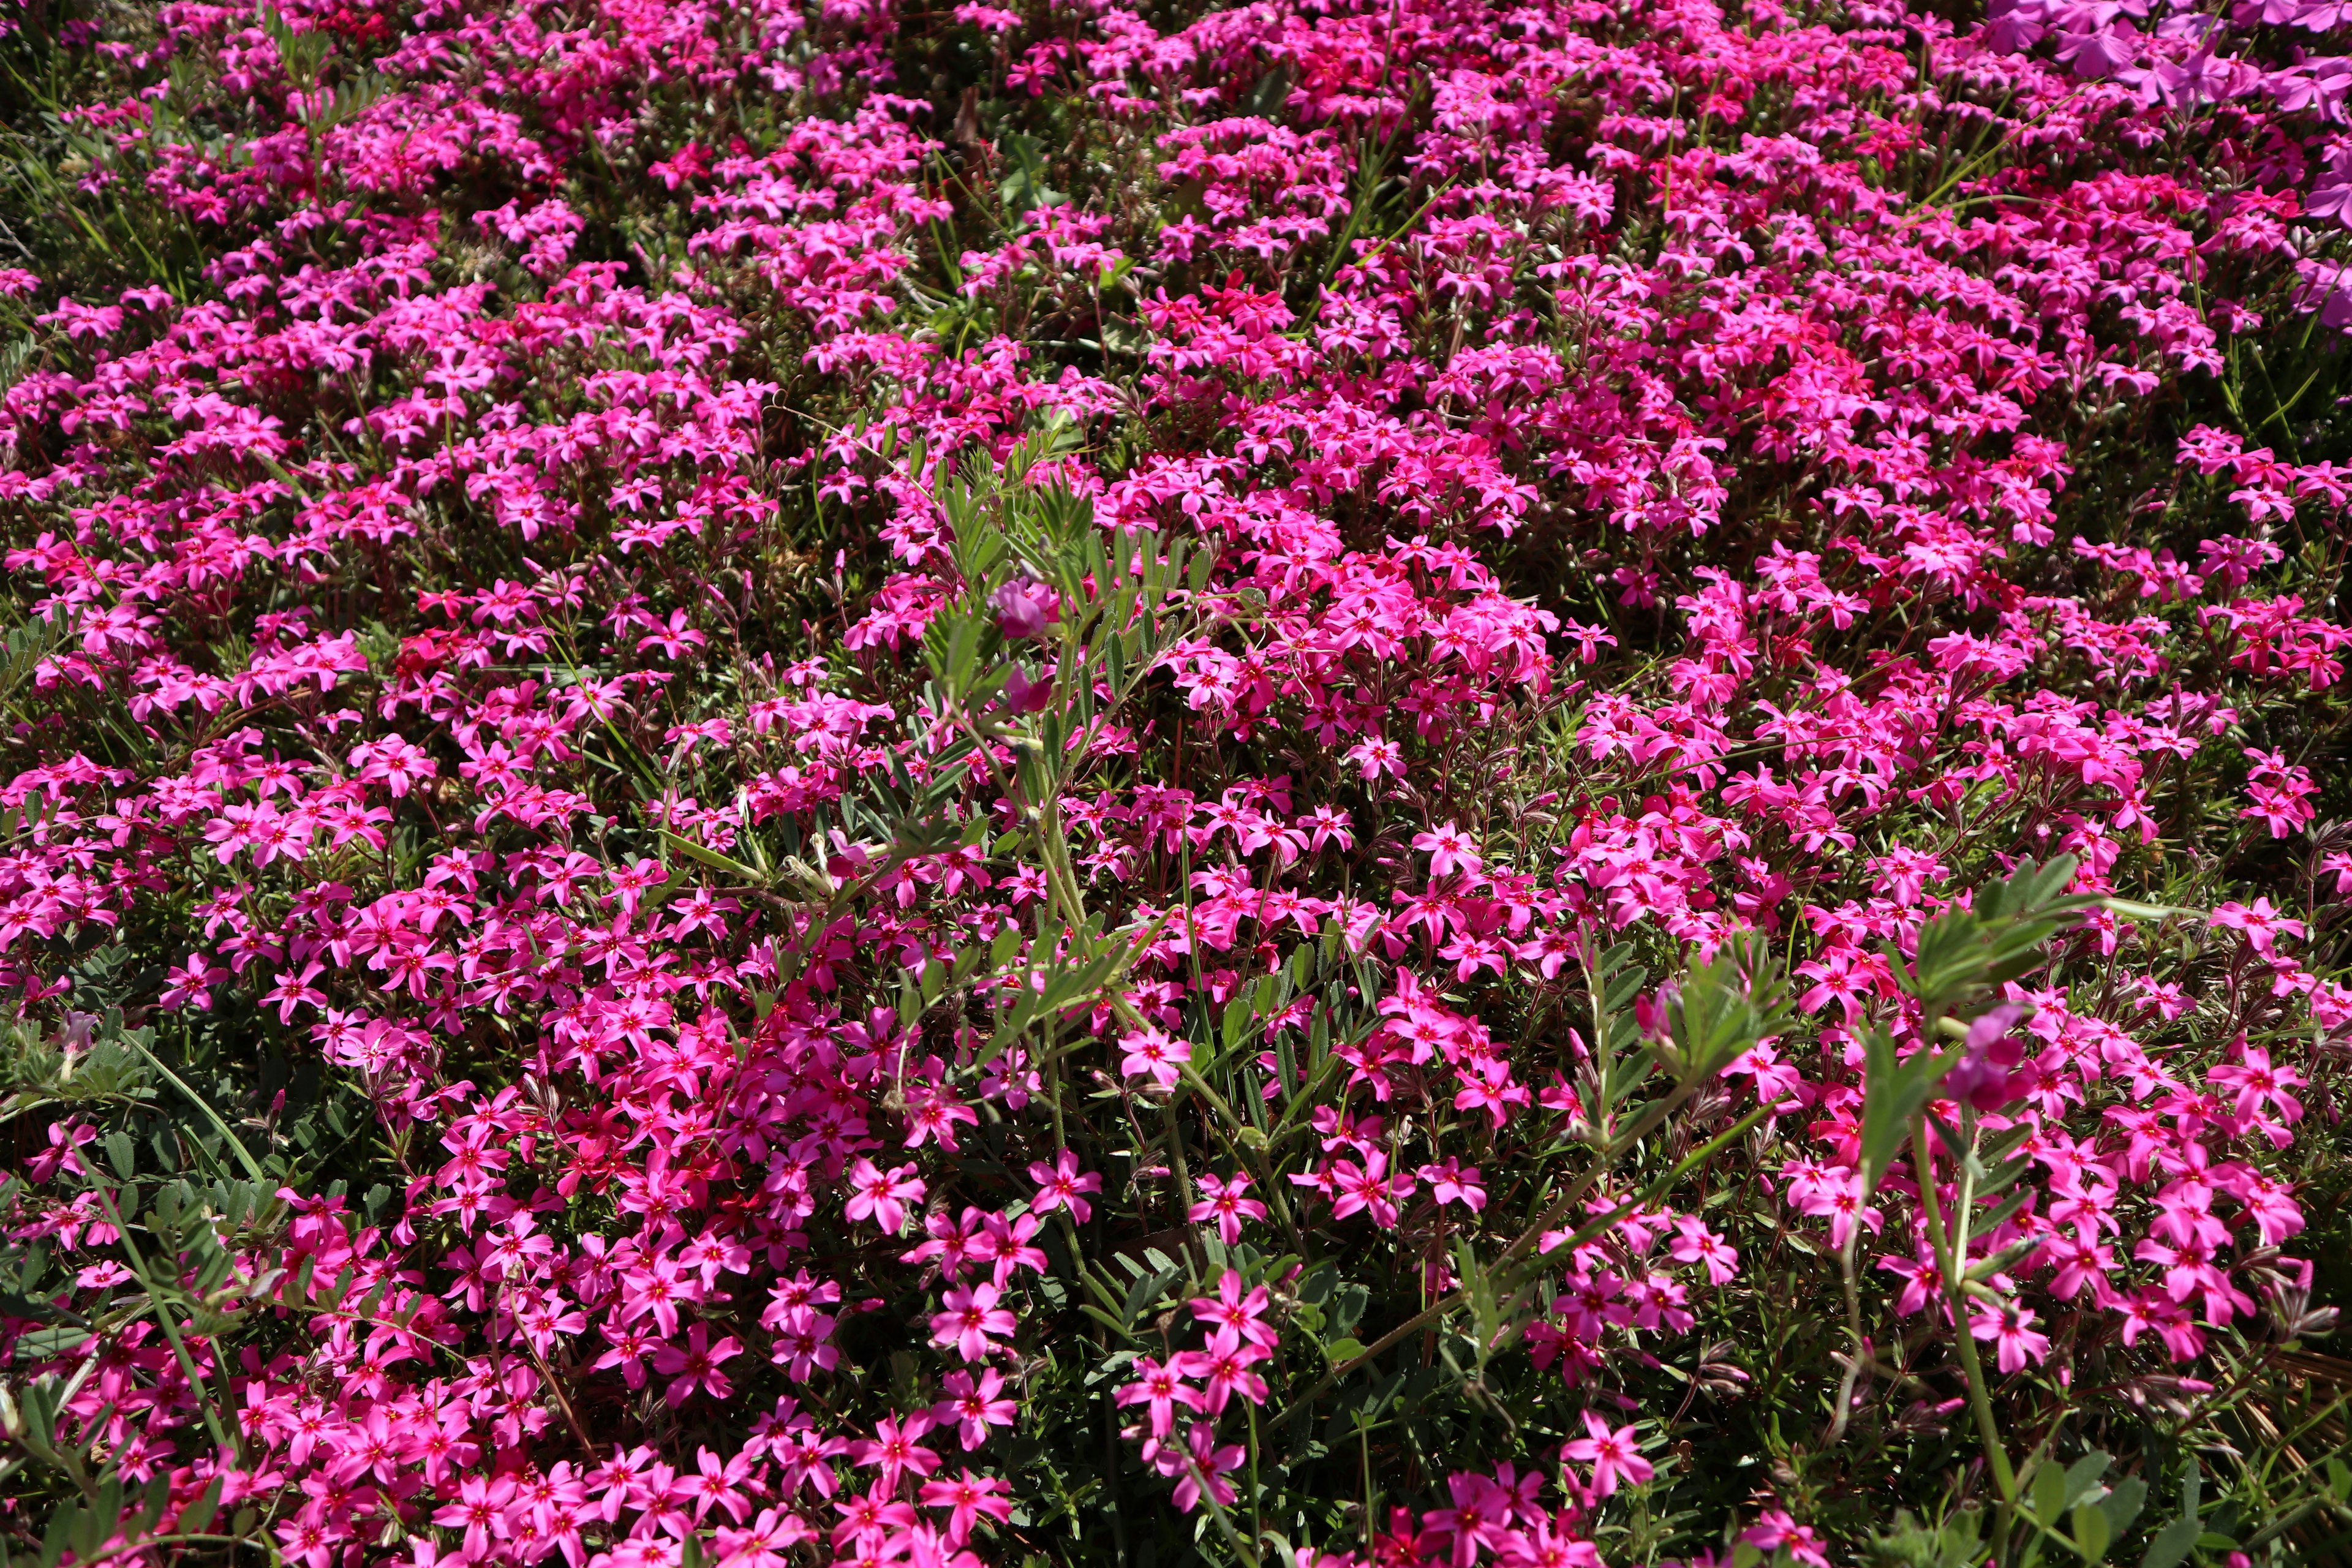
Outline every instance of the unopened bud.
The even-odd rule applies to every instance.
[[[1042,635],[1055,608],[1049,590],[1039,584],[1009,581],[998,589],[992,599],[998,615],[1000,629],[1011,640],[1024,640]]]

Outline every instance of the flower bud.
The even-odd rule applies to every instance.
[[[1673,1007],[1679,999],[1679,986],[1671,981],[1662,984],[1654,994],[1636,996],[1633,1005],[1637,1026],[1643,1037],[1654,1041],[1663,1041],[1670,1038],[1673,1029]]]
[[[1995,1111],[2021,1097],[2021,1086],[2013,1070],[2023,1056],[2021,1045],[2009,1035],[2011,1028],[2029,1010],[2019,1004],[2006,1003],[1995,1006],[1972,1022],[1962,1043],[1963,1059],[1947,1073],[1942,1087],[1948,1097],[1967,1103],[1980,1112]]]
[[[1045,709],[1051,700],[1052,683],[1050,679],[1032,679],[1017,666],[1009,672],[1003,687],[1003,702],[1012,712],[1024,714],[1038,712]]]
[[[1008,581],[998,589],[993,597],[1001,630],[1009,640],[1024,640],[1041,636],[1049,621],[1052,605],[1050,595],[1041,584]]]

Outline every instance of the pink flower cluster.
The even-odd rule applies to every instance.
[[[119,1103],[62,1091],[0,1219],[68,1273],[0,1304],[0,1374],[57,1392],[59,1432],[135,1493],[72,1561],[143,1558],[226,1529],[300,1565],[927,1568],[1101,1557],[1165,1507],[1256,1568],[1280,1531],[1293,1568],[1597,1568],[1625,1539],[1633,1500],[1692,1487],[1673,1550],[1826,1563],[1872,1525],[1769,1471],[1693,1463],[1757,1383],[1895,1434],[1944,1430],[1980,1341],[2007,1418],[2034,1433],[2206,1393],[2263,1314],[2309,1331],[2311,1129],[2352,1044],[2352,994],[2332,968],[2352,884],[2341,806],[2347,467],[2302,451],[2302,416],[2244,416],[2242,361],[2344,321],[2342,85],[2336,7],[2011,4],[1980,26],[1879,0],[1820,22],[1772,0],[1498,7],[1281,0],[1192,16],[1112,1],[917,15],[880,2],[172,4],[153,38],[104,43],[77,121],[103,154],[85,181],[201,236],[202,265],[167,287],[0,274],[33,355],[0,395],[7,568],[24,620],[0,806],[0,984],[74,1062],[103,1026],[186,1074]],[[2063,856],[2094,908],[1958,1019],[1921,1005],[1929,931],[2020,862]],[[1683,1026],[1672,978],[1750,931],[1787,958],[1794,1006],[1606,1169]],[[152,1186],[115,1138],[229,1090],[181,1140],[283,1206],[158,1256]],[[1988,1141],[1868,1154],[1870,1041],[1937,1051],[1962,1053],[1922,1115]],[[1758,1339],[1759,1258],[1807,1277],[1851,1370],[1795,1395]],[[1080,508],[1098,564],[1049,583],[1023,509]],[[267,1056],[358,1108],[334,1140],[300,1141]],[[1153,612],[1114,601],[1114,560],[1199,564]],[[1936,1251],[2004,1162],[2014,1184],[1948,1280]],[[54,1496],[0,1488],[0,1532],[37,1544]],[[1944,1477],[1850,1488],[1941,1500]],[[153,1311],[100,1310],[141,1280]]]

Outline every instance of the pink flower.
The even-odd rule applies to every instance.
[[[1457,1203],[1475,1213],[1482,1212],[1486,1201],[1486,1190],[1480,1184],[1481,1173],[1476,1166],[1463,1167],[1456,1157],[1448,1156],[1443,1163],[1422,1165],[1417,1173],[1421,1181],[1429,1185],[1433,1198],[1438,1204]]]
[[[1811,1568],[1832,1568],[1822,1538],[1810,1527],[1799,1525],[1786,1510],[1777,1509],[1766,1510],[1740,1539],[1768,1555],[1786,1548],[1792,1561]]]
[[[1218,1331],[1232,1332],[1264,1351],[1272,1351],[1279,1341],[1274,1326],[1263,1321],[1269,1306],[1270,1295],[1264,1285],[1245,1289],[1240,1272],[1227,1268],[1219,1278],[1216,1297],[1192,1299],[1187,1304],[1197,1321],[1210,1324]]]
[[[1571,1514],[1564,1509],[1559,1521],[1539,1517],[1524,1531],[1513,1532],[1504,1538],[1499,1560],[1512,1568],[1604,1568],[1597,1547],[1569,1533]]]
[[[1037,1161],[1029,1166],[1028,1174],[1039,1190],[1030,1207],[1033,1214],[1046,1215],[1066,1207],[1074,1223],[1083,1225],[1091,1217],[1092,1206],[1084,1196],[1101,1190],[1102,1179],[1099,1174],[1081,1173],[1076,1154],[1065,1148],[1058,1152],[1052,1166]]]
[[[919,1493],[924,1506],[949,1510],[948,1541],[959,1544],[968,1540],[979,1518],[985,1516],[1001,1524],[1010,1520],[1013,1506],[1006,1481],[993,1478],[978,1478],[966,1468],[954,1479],[927,1481]]]
[[[1374,784],[1382,774],[1402,778],[1406,767],[1402,748],[1394,742],[1376,737],[1359,743],[1345,754],[1345,760],[1359,764],[1362,782]]]
[[[996,1306],[1002,1293],[994,1284],[980,1283],[969,1289],[951,1289],[943,1299],[946,1310],[932,1317],[933,1343],[956,1350],[966,1363],[983,1361],[999,1348],[992,1340],[1011,1335],[1018,1325],[1013,1313]]]
[[[1679,1263],[1704,1263],[1710,1282],[1720,1286],[1738,1275],[1738,1252],[1695,1215],[1682,1216],[1675,1220],[1676,1234],[1670,1246],[1671,1256]]]
[[[469,1563],[490,1555],[495,1543],[510,1536],[509,1508],[517,1486],[511,1474],[492,1476],[468,1475],[460,1479],[457,1501],[441,1507],[433,1515],[435,1524],[461,1531],[459,1554]]]
[[[859,1158],[847,1174],[851,1195],[845,1211],[851,1221],[871,1218],[887,1235],[898,1235],[903,1229],[908,1205],[922,1203],[927,1185],[914,1175],[917,1167],[911,1163],[899,1166],[886,1173],[877,1169],[869,1159]]]
[[[789,1560],[783,1554],[793,1547],[815,1539],[815,1532],[796,1514],[784,1509],[762,1509],[750,1526],[738,1529],[721,1528],[713,1540],[719,1568],[783,1568]]]
[[[853,1465],[875,1467],[878,1469],[877,1487],[886,1495],[896,1490],[902,1474],[911,1472],[919,1477],[928,1477],[942,1464],[940,1457],[917,1441],[931,1427],[931,1416],[920,1411],[897,1418],[886,1417],[877,1423],[875,1438],[852,1441],[848,1450]]]
[[[1426,1517],[1431,1527],[1451,1538],[1451,1561],[1458,1568],[1468,1568],[1482,1552],[1496,1552],[1509,1540],[1517,1500],[1515,1491],[1497,1485],[1493,1479],[1473,1473],[1455,1473],[1447,1479],[1454,1508],[1431,1511]]]
[[[1970,1332],[1973,1338],[1996,1343],[1999,1367],[2004,1374],[2021,1371],[2029,1362],[2038,1363],[2045,1358],[2050,1343],[2048,1337],[2032,1328],[2037,1318],[2032,1310],[2013,1303],[2003,1303],[1998,1308],[1980,1302],[1971,1315]]]
[[[1007,581],[997,589],[992,599],[1002,632],[1010,640],[1024,640],[1041,636],[1051,618],[1055,618],[1054,594],[1040,584]]]
[[[1122,1074],[1129,1079],[1149,1077],[1160,1090],[1173,1089],[1184,1065],[1192,1059],[1189,1045],[1156,1027],[1148,1027],[1123,1038]]]
[[[1031,714],[1044,711],[1051,703],[1054,683],[1050,677],[1034,678],[1017,665],[1008,669],[1003,687],[1003,705],[1013,713]]]
[[[1617,1489],[1620,1477],[1635,1485],[1650,1480],[1654,1468],[1642,1456],[1633,1424],[1612,1430],[1600,1415],[1589,1409],[1581,1413],[1588,1436],[1565,1443],[1560,1450],[1567,1458],[1591,1466],[1591,1494],[1596,1499],[1606,1499]]]
[[[2300,938],[2305,933],[2304,923],[2285,917],[2272,906],[2267,897],[2258,897],[2251,906],[2230,900],[2218,905],[2208,918],[2213,926],[2242,931],[2256,952],[2270,954],[2278,937]]]
[[[1811,1215],[1830,1215],[1832,1246],[1843,1248],[1859,1223],[1874,1234],[1883,1226],[1884,1216],[1878,1210],[1864,1205],[1860,1177],[1856,1173],[1839,1166],[1813,1184],[1800,1195],[1792,1184],[1791,1193],[1802,1213]]]
[[[2235,1114],[2248,1121],[2274,1109],[2282,1120],[2292,1122],[2300,1119],[2305,1107],[2290,1091],[2304,1082],[2302,1076],[2291,1067],[2273,1067],[2267,1048],[2245,1043],[2242,1037],[2236,1047],[2238,1062],[2219,1064],[2206,1071],[2207,1080],[2233,1091]]]
[[[211,986],[228,976],[228,971],[211,966],[201,954],[190,954],[181,968],[166,972],[166,984],[158,1001],[165,1008],[179,1009],[192,1004],[200,1010],[208,1011],[212,1005]]]
[[[1212,1415],[1221,1414],[1234,1394],[1238,1394],[1253,1404],[1263,1405],[1269,1394],[1268,1384],[1252,1368],[1269,1353],[1228,1328],[1213,1333],[1206,1350],[1179,1353],[1172,1361],[1184,1377],[1201,1383],[1201,1408]]]
[[[1397,1201],[1411,1194],[1416,1183],[1412,1174],[1400,1172],[1391,1176],[1387,1170],[1387,1155],[1376,1152],[1366,1155],[1360,1167],[1351,1161],[1334,1161],[1328,1164],[1334,1193],[1333,1217],[1342,1219],[1359,1212],[1368,1213],[1376,1226],[1392,1230],[1400,1220]]]
[[[1189,1207],[1188,1217],[1196,1224],[1214,1219],[1222,1240],[1228,1246],[1235,1245],[1240,1239],[1242,1221],[1245,1218],[1264,1220],[1268,1213],[1265,1204],[1244,1196],[1252,1184],[1246,1173],[1237,1173],[1225,1182],[1212,1174],[1195,1179],[1205,1198]]]
[[[1210,1426],[1196,1421],[1190,1426],[1187,1444],[1181,1446],[1160,1438],[1146,1446],[1145,1458],[1164,1476],[1178,1478],[1172,1496],[1180,1510],[1189,1513],[1199,1508],[1204,1482],[1209,1494],[1221,1506],[1231,1506],[1237,1496],[1230,1483],[1222,1479],[1244,1464],[1248,1452],[1240,1445],[1217,1446]]]
[[[1152,1437],[1164,1437],[1173,1426],[1175,1405],[1181,1404],[1195,1411],[1204,1408],[1202,1395],[1186,1384],[1181,1354],[1171,1364],[1164,1365],[1150,1356],[1138,1355],[1132,1364],[1138,1380],[1118,1389],[1115,1401],[1121,1406],[1137,1404],[1145,1405]]]
[[[698,1389],[716,1400],[725,1400],[731,1393],[731,1384],[718,1369],[720,1363],[740,1353],[740,1346],[732,1336],[722,1337],[716,1344],[709,1343],[707,1326],[698,1321],[688,1331],[688,1346],[682,1350],[666,1343],[655,1348],[652,1357],[656,1370],[663,1376],[674,1379],[664,1393],[667,1403],[680,1406]]]
[[[950,1373],[941,1380],[948,1397],[931,1405],[930,1417],[941,1426],[956,1425],[963,1450],[970,1452],[982,1447],[987,1440],[991,1426],[1013,1426],[1019,1408],[1013,1400],[998,1397],[1004,1385],[1001,1374],[993,1367],[983,1370],[977,1384],[971,1373],[961,1370]]]
[[[1431,853],[1431,872],[1433,877],[1443,877],[1457,869],[1475,874],[1482,868],[1483,860],[1473,839],[1450,821],[1434,829],[1417,834],[1412,841],[1412,848]]]

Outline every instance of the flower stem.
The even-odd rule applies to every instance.
[[[1914,1159],[1929,1237],[1953,1321],[1957,1349],[1980,1442],[2001,1500],[1994,1535],[1995,1552],[1999,1554],[2017,1494],[2017,1478],[1999,1435],[1985,1374],[1968,1321],[1966,1298],[1962,1286],[1965,1266],[1966,1228],[1948,1237],[1934,1175],[1927,1119],[1923,1113],[1913,1120]],[[1964,1204],[1969,1194],[1964,1186],[1958,1194]],[[1964,1210],[1956,1222],[1965,1227]]]

